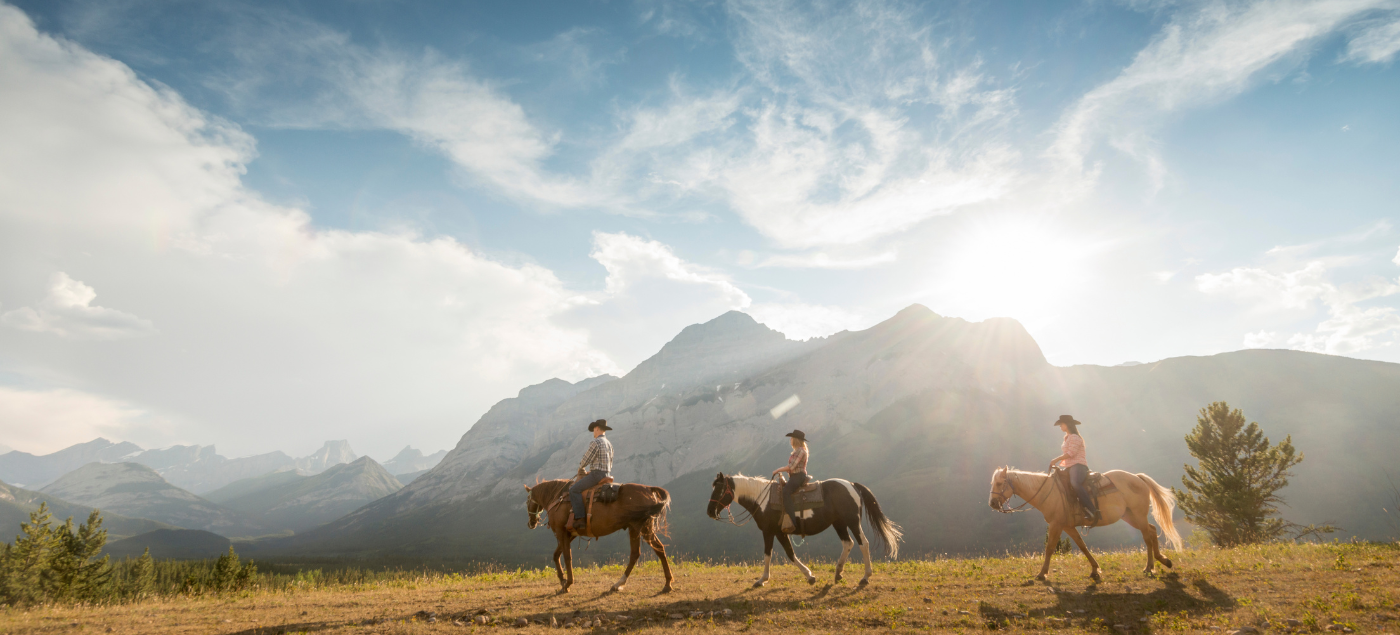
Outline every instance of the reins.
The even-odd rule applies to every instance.
[[[999,512],[1008,514],[1022,511],[1026,511],[1026,507],[1031,504],[1032,500],[1039,497],[1044,490],[1046,486],[1052,484],[1054,480],[1053,474],[1050,474],[1035,495],[1029,498],[1023,497],[1023,503],[1015,508],[1008,507],[1009,501],[1011,497],[1016,496],[1014,487],[1007,483],[1007,487],[1012,490],[1012,494],[1007,497],[1007,502],[1001,507],[995,510]],[[998,494],[1002,493],[999,490]]]
[[[718,522],[727,522],[732,525],[737,526],[742,526],[748,523],[752,519],[752,515],[746,508],[743,513],[748,514],[748,518],[740,522],[736,522],[734,513],[732,511],[732,505],[736,499],[734,490],[732,477],[725,478],[726,487],[725,491],[721,494],[720,499],[710,499],[710,502],[718,504],[727,495],[731,497],[731,502],[723,507],[723,511],[728,512],[728,519],[726,520],[717,516],[712,519]]]

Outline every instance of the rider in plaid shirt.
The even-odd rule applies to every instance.
[[[574,528],[581,532],[586,528],[585,508],[582,492],[596,485],[611,474],[613,451],[612,445],[604,436],[605,432],[613,428],[608,427],[605,420],[600,419],[589,424],[588,430],[593,433],[594,438],[580,463],[579,476],[569,489],[569,494],[574,516]]]

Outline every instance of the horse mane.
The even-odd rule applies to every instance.
[[[531,497],[540,496],[542,498],[535,498],[536,502],[547,507],[562,495],[571,481],[562,479],[553,479],[555,480],[542,481],[531,488]]]
[[[741,501],[746,500],[762,509],[767,509],[767,498],[773,479],[755,476],[747,476],[739,473],[728,476],[735,481],[735,499]]]

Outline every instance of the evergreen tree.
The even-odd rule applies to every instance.
[[[142,556],[138,558],[131,568],[128,586],[126,590],[127,596],[136,599],[140,599],[149,595],[154,591],[155,579],[155,565],[147,547]]]
[[[51,560],[58,545],[58,539],[52,527],[52,516],[44,502],[37,509],[31,512],[29,522],[21,524],[21,534],[17,536],[13,544],[6,544],[0,552],[0,600],[7,604],[28,604],[42,601],[46,595],[45,583]]]
[[[1185,438],[1189,451],[1199,462],[1198,468],[1187,465],[1182,480],[1186,492],[1176,491],[1179,503],[1188,520],[1206,531],[1217,546],[1229,546],[1277,540],[1296,526],[1277,517],[1277,506],[1284,502],[1278,492],[1288,485],[1291,469],[1303,460],[1303,455],[1295,451],[1290,436],[1273,446],[1255,421],[1247,423],[1241,409],[1231,410],[1226,402],[1214,402],[1199,412],[1197,425]],[[1310,529],[1326,532],[1328,527]]]
[[[86,523],[73,530],[71,517],[66,522],[64,528],[59,531],[57,537],[57,548],[54,552],[46,585],[50,598],[60,601],[91,601],[106,597],[112,574],[108,556],[96,559],[105,544],[107,533],[102,527],[102,519],[98,510],[93,510]]]

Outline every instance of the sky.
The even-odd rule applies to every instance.
[[[99,436],[149,447],[213,443],[227,457],[281,450],[300,457],[334,438],[383,461],[408,444],[427,452],[450,447],[494,403],[540,381],[626,373],[686,326],[738,309],[797,340],[868,327],[915,303],[968,321],[1011,316],[1026,326],[1054,365],[1111,364],[1276,347],[1400,363],[1400,1],[764,2],[593,1],[498,3],[352,1],[279,3],[27,0],[0,6],[0,446],[42,454]]]

